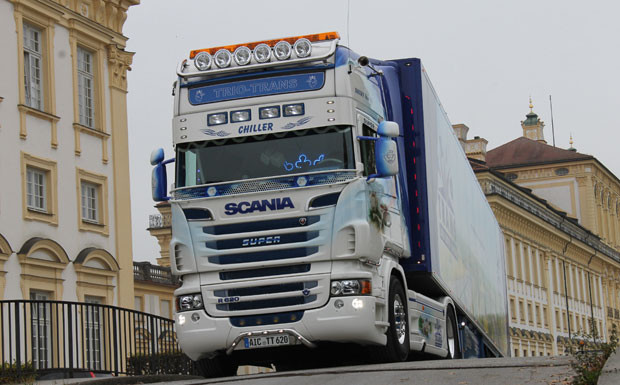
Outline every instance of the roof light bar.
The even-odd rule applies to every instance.
[[[324,60],[334,54],[340,37],[337,32],[329,32],[320,34],[292,37],[276,40],[271,40],[190,51],[190,58],[182,61],[177,68],[177,73],[180,77],[185,78],[230,72],[262,68],[299,63]]]
[[[276,45],[279,41],[285,41],[292,45],[298,40],[302,39],[306,39],[310,42],[326,41],[331,40],[340,39],[338,32],[330,32],[324,33],[307,35],[270,40],[254,42],[250,43],[233,45],[210,48],[194,50],[190,51],[190,59],[194,59],[199,52],[208,52],[211,56],[221,49],[226,49],[231,52],[234,52],[239,46],[247,46],[250,50],[254,50],[255,47],[263,43],[271,47]]]

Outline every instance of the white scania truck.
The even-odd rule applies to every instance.
[[[375,60],[360,56],[340,44],[338,33],[318,34],[192,51],[177,69],[178,79],[174,87],[173,141],[176,157],[165,161],[162,149],[152,152],[154,200],[171,202],[172,215],[171,265],[173,273],[182,278],[182,286],[176,290],[175,328],[181,349],[202,368],[205,377],[232,374],[239,363],[266,364],[324,344],[342,343],[363,345],[377,361],[404,361],[411,351],[421,351],[444,358],[500,356],[508,352],[507,304],[502,234],[419,59]],[[175,162],[175,180],[171,195],[167,197],[166,164]]]

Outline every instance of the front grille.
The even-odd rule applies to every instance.
[[[207,313],[214,317],[249,316],[264,313],[295,312],[323,306],[329,299],[330,284],[329,275],[331,264],[329,257],[330,247],[328,235],[333,221],[333,210],[314,211],[310,216],[280,217],[276,219],[250,218],[243,222],[241,218],[232,223],[203,225],[196,223],[192,229],[196,231],[195,246],[201,256],[200,265],[212,267],[218,266],[225,271],[218,272],[221,282],[203,286],[203,296]]]
[[[305,242],[316,238],[320,235],[318,231],[309,231],[311,232],[290,233],[274,236],[270,236],[250,237],[210,241],[206,242],[206,247],[210,249],[221,250],[243,248],[248,248],[260,246],[275,245],[280,245],[292,243]]]
[[[268,309],[309,304],[317,300],[316,292],[320,283],[316,280],[302,281],[302,282],[296,281],[258,286],[238,287],[213,291],[213,296],[216,302],[216,309],[220,311],[232,312],[249,310]]]
[[[266,179],[243,182],[207,186],[179,188],[172,193],[175,200],[185,200],[218,196],[236,195],[244,193],[263,192],[294,188],[298,187],[297,182],[298,176],[288,176],[278,178]],[[307,179],[306,187],[342,183],[353,179],[357,176],[355,171],[339,171],[305,175]],[[207,194],[207,188],[215,187],[217,191],[217,195],[211,195]]]
[[[245,302],[225,304],[217,304],[217,310],[226,311],[239,311],[248,310],[267,309],[281,307],[300,305],[316,301],[317,297],[316,295],[312,295],[308,296],[302,296],[283,298],[268,299]]]
[[[250,222],[244,222],[240,223],[214,226],[207,226],[203,227],[203,232],[212,235],[224,235],[271,230],[288,229],[309,226],[320,221],[320,216],[314,215],[315,216],[287,218]]]
[[[267,277],[283,275],[306,273],[310,271],[311,265],[309,264],[296,264],[298,265],[285,266],[281,266],[265,268],[249,269],[233,271],[221,272],[219,274],[219,278],[224,281],[228,280],[232,280]]]
[[[273,293],[279,293],[297,291],[301,291],[305,289],[310,289],[315,287],[319,284],[315,281],[310,282],[297,282],[281,284],[269,285],[253,287],[237,288],[226,290],[218,290],[213,293],[217,297],[247,296]]]
[[[250,253],[232,254],[208,257],[209,262],[215,264],[224,265],[245,263],[258,262],[299,258],[310,256],[318,252],[319,248],[317,247],[300,247],[302,248],[297,248],[256,252]]]

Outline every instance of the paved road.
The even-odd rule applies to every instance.
[[[180,380],[181,376],[157,377],[123,377],[89,381],[77,380],[43,381],[36,383],[42,385],[53,385],[67,383],[93,385],[139,384],[150,383],[180,385],[216,384],[235,385],[317,385],[379,385],[388,384],[393,385],[412,384],[455,385],[528,385],[532,384],[545,385],[568,385],[573,374],[569,357],[533,357],[529,358],[513,358],[466,360],[444,360],[422,361],[393,364],[343,367],[302,371],[240,376],[216,379],[186,379]],[[620,354],[614,354],[608,361],[599,380],[599,385],[620,385]]]
[[[562,385],[569,384],[572,373],[569,357],[534,357],[530,358],[504,358],[500,359],[423,361],[394,364],[343,367],[295,372],[274,373],[214,379],[179,381],[168,384],[179,385],[220,384],[232,385],[236,384],[243,385],[316,385],[333,385],[424,384],[453,385],[506,385],[529,384]]]

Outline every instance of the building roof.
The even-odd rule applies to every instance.
[[[487,152],[486,157],[486,166],[496,169],[552,163],[557,163],[582,160],[594,159],[593,156],[551,146],[542,142],[532,140],[525,137],[520,137],[516,139]]]

